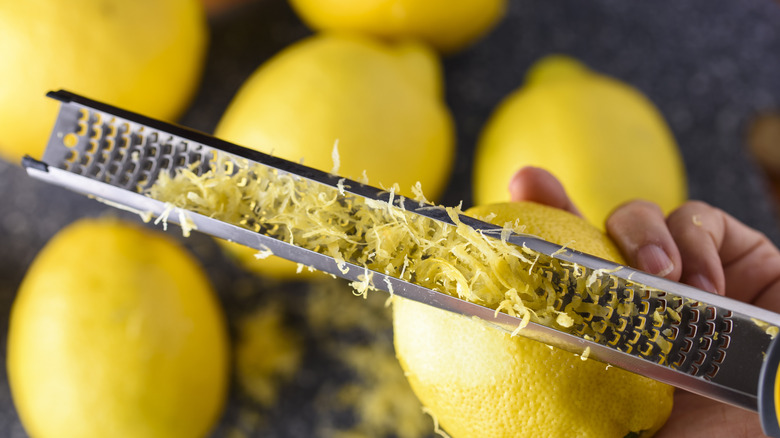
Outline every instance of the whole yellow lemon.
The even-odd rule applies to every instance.
[[[397,299],[394,304],[394,326],[396,353],[414,392],[452,438],[506,437],[549,438],[565,437],[622,438],[633,431],[643,437],[651,435],[664,424],[670,413],[673,399],[673,388],[653,380],[591,360],[584,361],[576,355],[518,336],[514,337],[466,318],[411,301]],[[467,214],[478,217],[497,214],[491,221],[498,225],[518,219],[527,232],[560,244],[573,241],[572,248],[620,262],[620,253],[603,233],[583,220],[563,211],[532,203],[508,203],[470,209]]]
[[[201,437],[206,435],[220,415],[228,387],[228,342],[224,318],[214,293],[201,268],[187,252],[168,237],[114,220],[84,219],[64,229],[50,241],[37,257],[25,277],[12,308],[8,338],[7,370],[14,402],[26,431],[34,437]]]
[[[72,0],[0,1],[0,86],[0,156],[15,163],[24,155],[41,156],[56,116],[58,104],[45,97],[47,91],[62,88],[153,117],[164,119],[175,119],[185,108],[198,85],[207,46],[207,28],[201,0]]]
[[[454,155],[454,131],[450,113],[443,100],[440,65],[434,53],[424,46],[412,42],[395,45],[387,45],[365,37],[329,34],[311,37],[288,48],[259,68],[240,89],[221,119],[215,132],[217,137],[293,161],[303,160],[304,164],[325,171],[334,171],[334,144],[338,141],[338,175],[360,180],[365,173],[373,185],[389,187],[398,182],[402,194],[409,196],[413,185],[419,181],[428,196],[435,198],[442,193],[448,180]],[[285,278],[294,274],[294,265],[281,262],[274,258],[255,260],[253,251],[231,244],[230,249],[251,269]]]
[[[563,56],[551,56],[540,61],[530,70],[524,86],[506,98],[495,111],[483,131],[476,150],[473,180],[475,204],[481,205],[508,200],[507,182],[520,167],[530,165],[545,168],[557,176],[585,217],[601,228],[606,218],[615,207],[629,200],[640,198],[656,202],[667,212],[680,205],[687,197],[687,188],[685,170],[677,145],[662,116],[648,99],[629,85],[590,70],[576,60]]]
[[[503,17],[506,7],[506,0],[300,0],[289,0],[292,6],[309,26],[317,30],[353,31],[382,38],[398,40],[419,39],[446,53],[454,52],[465,47],[486,33]]]

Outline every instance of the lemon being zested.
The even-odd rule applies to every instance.
[[[167,236],[110,219],[80,221],[66,228],[53,238],[35,259],[21,286],[11,312],[8,339],[7,369],[13,400],[26,431],[32,436],[43,438],[98,437],[193,438],[206,436],[221,412],[228,388],[228,340],[224,317],[213,290],[199,265],[187,252]]]
[[[0,157],[15,163],[26,153],[40,159],[56,115],[58,104],[44,96],[48,91],[62,88],[155,118],[170,120],[180,116],[196,90],[204,61],[207,43],[207,28],[201,0],[29,0],[0,2],[0,126]]]
[[[414,391],[447,433],[454,438],[508,438],[512,437],[541,438],[622,438],[631,433],[649,436],[663,425],[671,412],[673,388],[653,380],[591,360],[518,336],[514,337],[472,320],[408,300],[396,299],[394,305],[394,326],[396,353]],[[621,258],[616,248],[600,231],[581,219],[563,211],[531,203],[490,205],[469,210],[466,214],[477,217],[497,214],[491,221],[497,225],[519,220],[527,233],[592,254],[619,262]]]
[[[527,165],[545,168],[558,177],[584,216],[596,226],[602,227],[609,213],[620,204],[633,199],[644,199],[657,203],[667,213],[685,201],[687,195],[685,171],[681,156],[674,139],[662,116],[649,100],[634,88],[617,80],[595,72],[574,59],[563,56],[551,56],[538,62],[529,72],[524,86],[506,98],[494,112],[480,137],[476,153],[473,179],[475,203],[479,205],[510,200],[506,185],[515,171]]]
[[[505,239],[510,231],[528,233],[620,263],[619,251],[604,234],[584,220],[563,211],[535,204],[506,204],[466,212],[505,225],[498,239],[474,230],[458,220],[459,208],[438,207],[457,225],[453,226],[406,211],[403,206],[339,193],[339,187],[329,187],[239,159],[223,158],[204,174],[197,175],[187,169],[161,178],[151,190],[150,197],[234,224],[333,258],[343,274],[351,269],[346,262],[365,269],[351,285],[363,297],[376,285],[372,271],[409,281],[555,328],[571,328],[576,320],[583,322],[583,312],[600,314],[610,306],[627,315],[633,311],[617,302],[594,309],[607,284],[577,268],[535,257],[530,249],[511,246]],[[397,354],[417,395],[446,429],[457,436],[518,436],[540,431],[539,436],[566,436],[563,431],[575,431],[577,436],[622,438],[630,432],[650,433],[662,425],[670,411],[672,392],[669,386],[586,359],[586,351],[580,356],[550,350],[546,345],[511,337],[499,331],[474,332],[485,327],[468,319],[461,319],[424,307],[415,308],[402,300],[397,306],[395,316]],[[555,308],[560,292],[571,290],[579,298],[562,308]],[[561,419],[550,423],[551,417],[541,417],[551,412],[561,413]],[[568,268],[565,282],[558,274]],[[605,330],[588,332],[598,337]],[[387,281],[388,292],[393,292],[393,285]]]

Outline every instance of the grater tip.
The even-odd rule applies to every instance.
[[[34,169],[46,172],[48,171],[48,165],[45,163],[35,159],[29,155],[25,155],[22,159],[21,165],[25,168],[34,168]]]

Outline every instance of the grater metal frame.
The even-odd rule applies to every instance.
[[[609,291],[616,299],[634,302],[641,309],[638,315],[620,322],[623,330],[600,342],[531,322],[518,334],[576,353],[590,351],[590,358],[623,368],[745,409],[756,410],[760,371],[772,339],[766,332],[766,326],[780,326],[780,315],[763,309],[660,278],[527,235],[511,234],[507,241],[542,255],[582,267],[584,275],[607,274],[612,282]],[[23,164],[31,176],[107,202],[112,205],[158,216],[169,213],[169,206],[144,194],[162,172],[174,173],[177,169],[193,167],[196,172],[207,172],[218,154],[227,154],[334,188],[342,181],[349,195],[400,205],[400,200],[382,190],[320,171],[230,143],[193,130],[159,121],[61,90],[47,95],[61,102],[61,108],[42,160],[25,157]],[[179,224],[185,216],[199,231],[260,250],[271,250],[274,254],[353,281],[360,281],[366,269],[348,262],[346,270],[331,257],[234,225],[187,210],[182,217],[171,215],[168,220]],[[485,322],[511,334],[522,324],[521,319],[372,270],[374,287],[391,291],[396,295]],[[445,211],[414,203],[405,210],[454,227]],[[652,335],[658,336],[663,331],[671,331],[672,357],[664,363],[653,347]],[[651,316],[655,310],[680,309],[678,322],[654,327]],[[498,235],[501,228],[461,215],[460,220],[472,228]]]

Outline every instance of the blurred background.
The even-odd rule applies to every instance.
[[[439,203],[472,205],[472,172],[477,139],[495,107],[522,84],[527,70],[541,57],[555,53],[571,55],[594,70],[633,85],[652,101],[667,121],[682,154],[687,176],[689,198],[709,202],[768,235],[777,245],[780,241],[773,179],[780,175],[780,87],[780,3],[773,1],[682,1],[628,2],[613,0],[576,1],[510,0],[505,16],[485,37],[460,52],[443,57],[444,95],[455,124],[457,151],[451,178]],[[370,346],[379,338],[388,347],[390,336],[386,323],[360,330],[322,329],[305,322],[312,287],[302,282],[281,282],[248,274],[226,256],[211,239],[198,235],[181,240],[202,262],[218,292],[229,321],[232,337],[241,330],[241,317],[272,303],[305,346],[296,373],[284,384],[275,403],[268,407],[251,396],[234,376],[228,403],[213,436],[329,436],[353,426],[360,415],[351,407],[334,407],[329,401],[344,397],[343,387],[363,378],[356,391],[379,386],[380,377],[367,377],[328,353],[335,343]],[[240,86],[261,64],[286,47],[312,34],[285,0],[205,0],[209,11],[210,40],[204,73],[192,104],[178,123],[211,134]],[[110,214],[137,220],[132,215],[120,213],[79,195],[32,180],[16,163],[0,162],[0,325],[6,329],[12,302],[29,263],[53,234],[80,217]],[[16,413],[4,369],[0,391],[0,436],[26,437]],[[378,305],[367,305],[369,314],[386,319],[381,297]],[[642,173],[642,162],[627,162],[622,165]],[[362,429],[363,436],[379,436],[376,430]],[[391,350],[371,354],[392,356]],[[1,354],[6,351],[4,335]]]

